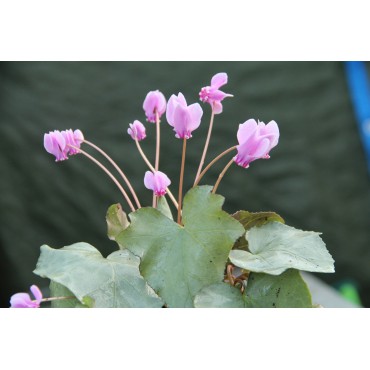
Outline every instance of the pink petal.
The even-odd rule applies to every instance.
[[[78,129],[74,131],[73,135],[76,143],[80,145],[84,140],[84,136],[81,130]]]
[[[159,90],[154,90],[156,91],[151,91],[147,94],[145,99],[143,103],[143,108],[147,117],[147,120],[151,122],[155,122],[156,118],[155,113],[156,110],[158,113],[159,117],[165,112],[166,108],[166,100],[164,96]]]
[[[144,184],[147,189],[154,190],[154,176],[152,172],[150,171],[146,171],[144,178]]]
[[[190,123],[188,126],[188,130],[192,131],[198,128],[201,122],[202,114],[203,116],[203,111],[199,103],[193,103],[195,104],[191,104],[188,108],[188,110],[190,117]]]
[[[176,108],[178,104],[176,95],[172,94],[170,98],[167,105],[166,118],[168,123],[173,127],[174,127],[174,113]]]
[[[183,107],[182,105],[178,105],[175,110],[174,115],[174,129],[176,133],[178,138],[188,138],[191,136],[189,132],[189,127],[191,123],[191,118],[188,109]]]
[[[275,121],[271,121],[266,125],[265,130],[266,132],[273,137],[273,139],[270,144],[272,148],[277,145],[279,139],[279,135],[280,135],[278,126],[276,122]]]
[[[214,75],[211,81],[211,86],[217,89],[222,86],[226,84],[228,81],[228,77],[226,73],[219,73],[215,75]]]
[[[229,96],[233,96],[231,94],[227,94],[220,90],[216,89],[217,90],[212,90],[210,94],[210,98],[213,100],[217,101],[221,101],[225,98]]]
[[[178,97],[178,103],[185,107],[187,106],[187,104],[186,100],[184,96],[181,92],[179,92]]]
[[[153,191],[155,195],[159,196],[163,196],[166,192],[167,187],[171,184],[171,182],[167,176],[167,175],[160,171],[157,171],[153,173],[149,171],[148,170],[145,174],[144,181],[145,187]]]
[[[265,156],[268,153],[270,145],[270,141],[266,138],[263,138],[263,139],[257,142],[255,147],[254,148],[252,153],[250,154],[254,157],[257,158],[261,158]]]
[[[37,287],[39,286],[33,285],[30,288],[30,289],[36,300],[36,301],[40,302],[42,300],[43,296],[41,290]]]
[[[247,141],[255,132],[257,128],[257,123],[254,119],[250,119],[243,123],[244,124],[239,124],[239,128],[237,133],[237,137],[239,144],[240,145]]]
[[[222,113],[223,109],[222,103],[218,101],[214,101],[212,105],[212,107],[214,114],[218,114]]]
[[[30,297],[29,294],[25,293],[16,293],[11,297],[10,302],[11,308],[36,308],[40,307],[38,302],[33,302]]]
[[[143,108],[145,112],[153,112],[157,102],[156,96],[154,91],[150,91],[146,96],[143,103]]]
[[[154,173],[154,179],[156,186],[156,190],[155,188],[156,194],[157,195],[164,195],[166,192],[167,187],[171,184],[171,182],[167,175],[160,171],[158,171]]]

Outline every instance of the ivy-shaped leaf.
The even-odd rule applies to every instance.
[[[250,212],[241,210],[232,215],[235,219],[239,221],[244,227],[247,232],[250,229],[255,226],[261,226],[269,222],[273,222],[274,221],[278,222],[285,223],[284,219],[275,212]],[[248,250],[248,242],[244,236],[238,239],[234,245],[233,249]]]
[[[248,251],[240,250],[232,250],[229,257],[231,262],[236,266],[251,271],[258,272],[262,272],[274,275],[278,275],[287,269],[292,268],[300,270],[315,272],[334,272],[334,261],[326,248],[325,244],[317,232],[299,230],[278,222],[271,222],[259,227],[253,227],[245,234],[248,241]]]
[[[51,281],[50,284],[50,291],[51,297],[67,297],[67,299],[53,300],[51,302],[51,308],[87,308],[90,306],[82,304],[76,297],[75,297],[71,291],[64,286],[60,284],[53,281]]]
[[[162,307],[163,303],[140,275],[139,268],[140,259],[127,250],[117,251],[104,258],[97,249],[86,243],[81,242],[58,249],[53,249],[46,245],[41,246],[41,254],[34,272],[41,277],[45,277],[67,288],[81,303],[91,307]]]
[[[131,225],[117,236],[119,244],[127,248],[141,258],[140,271],[148,282],[169,307],[192,307],[195,294],[204,287],[213,283],[222,281],[224,276],[224,270],[228,255],[236,239],[244,233],[242,225],[221,209],[224,200],[223,196],[211,194],[211,186],[202,186],[191,189],[184,198],[183,207],[183,227],[177,224],[157,210],[152,208],[142,208],[130,214]]]
[[[234,287],[227,283],[222,282],[213,284],[202,289],[196,296],[194,300],[194,306],[197,308],[242,308],[246,307],[245,299],[241,292],[238,288]]]
[[[290,269],[278,276],[258,273],[251,273],[248,279],[245,291],[241,293],[240,289],[231,286],[225,283],[219,283],[206,287],[199,292],[194,300],[195,307],[218,308],[225,308],[229,307],[242,308],[312,308],[312,302],[311,295],[306,284],[297,270]]]

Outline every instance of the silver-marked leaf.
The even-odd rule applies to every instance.
[[[197,308],[241,308],[245,307],[245,301],[240,289],[234,287],[227,283],[222,282],[220,283],[213,284],[202,289],[195,297],[194,302],[194,306]]]
[[[211,186],[202,186],[191,189],[184,198],[183,213],[183,227],[166,217],[156,209],[150,208],[142,208],[130,214],[131,225],[117,236],[117,241],[141,258],[140,271],[148,282],[169,307],[192,307],[194,297],[200,289],[211,284],[222,281],[224,276],[224,269],[231,249],[236,239],[244,233],[244,229],[241,224],[222,210],[223,196],[211,194]]]
[[[82,304],[76,297],[75,297],[71,291],[64,286],[60,284],[53,281],[51,281],[50,284],[50,291],[51,297],[64,297],[68,299],[64,299],[52,300],[51,303],[51,308],[87,308],[90,306]]]
[[[225,283],[219,283],[203,288],[196,296],[194,300],[194,306],[198,308],[202,307],[211,308],[307,308],[312,308],[312,302],[311,295],[306,284],[297,270],[290,269],[277,276],[259,273],[251,273],[246,284],[246,288],[243,295],[240,290]]]
[[[252,227],[246,234],[249,252],[241,250],[232,250],[229,257],[231,262],[235,265],[243,269],[256,272],[262,272],[274,275],[278,275],[287,269],[292,268],[300,270],[315,272],[334,272],[334,261],[326,248],[325,244],[317,232],[299,230],[278,222],[271,222],[259,227]]]
[[[82,242],[58,249],[53,249],[46,245],[41,246],[41,253],[34,273],[47,278],[66,287],[82,303],[94,307],[162,307],[163,303],[140,274],[139,269],[140,259],[127,250],[117,251],[104,258],[97,249],[87,243]]]

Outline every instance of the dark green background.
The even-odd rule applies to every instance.
[[[364,304],[370,305],[370,201],[370,189],[365,160],[346,83],[343,63],[336,62],[78,62],[19,62],[0,64],[0,221],[1,305],[6,307],[11,293],[27,290],[33,282],[46,287],[47,282],[32,274],[42,244],[59,247],[79,241],[90,242],[107,255],[117,247],[106,238],[105,213],[110,204],[122,201],[120,193],[100,169],[80,155],[58,164],[43,148],[43,133],[56,129],[79,128],[84,132],[86,138],[105,149],[123,168],[137,189],[144,204],[150,204],[152,194],[142,186],[146,169],[126,131],[129,123],[136,119],[145,122],[142,104],[148,90],[160,89],[168,99],[172,93],[183,92],[189,103],[197,101],[200,88],[208,84],[214,73],[228,72],[230,82],[223,89],[236,97],[224,101],[224,113],[216,117],[213,137],[207,159],[236,143],[236,132],[239,124],[250,118],[278,122],[281,133],[279,145],[272,151],[270,161],[254,161],[248,170],[233,165],[217,191],[226,197],[225,210],[232,212],[242,209],[253,211],[274,210],[284,218],[288,224],[301,229],[319,231],[336,262],[336,274],[318,274],[321,278],[334,285],[350,278],[358,283]],[[178,182],[181,144],[163,118],[162,132],[161,169],[171,177],[175,194]],[[188,143],[185,189],[192,184],[205,138],[210,114],[210,106],[204,105],[203,123]],[[153,157],[155,140],[154,124],[147,124],[148,139],[142,143],[149,157]],[[213,184],[224,162],[210,171],[203,183]]]

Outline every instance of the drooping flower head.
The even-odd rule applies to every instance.
[[[145,127],[140,121],[136,120],[131,124],[130,122],[129,127],[128,131],[127,129],[128,134],[132,137],[133,141],[134,140],[138,139],[136,140],[140,141],[146,138],[146,131]]]
[[[10,300],[10,307],[13,308],[39,308],[42,298],[43,298],[42,293],[39,288],[35,285],[31,285],[30,289],[35,299],[33,301],[28,293],[17,293],[12,296]]]
[[[192,137],[191,133],[199,127],[203,113],[201,106],[197,103],[192,104],[188,106],[185,98],[183,94],[179,92],[178,96],[174,95],[171,96],[168,102],[166,117],[168,122],[174,129],[177,138],[188,139]]]
[[[163,94],[158,90],[154,91],[150,91],[147,95],[144,101],[143,106],[144,111],[147,118],[147,121],[154,123],[156,122],[156,111],[158,114],[159,118],[163,115],[166,110],[166,100]]]
[[[68,155],[73,155],[77,154],[82,142],[84,141],[84,137],[81,131],[77,130],[73,131],[71,129],[67,130],[61,131],[56,130],[52,131],[47,134],[44,134],[44,146],[45,150],[56,157],[56,161],[62,161],[68,159]],[[73,147],[69,146],[72,145]]]
[[[279,129],[277,123],[274,121],[270,121],[267,125],[261,121],[257,123],[254,119],[250,119],[240,125],[237,133],[237,137],[239,144],[237,148],[238,153],[234,160],[238,165],[247,168],[251,162],[257,159],[268,159],[270,150],[277,145],[279,138]]]
[[[218,89],[227,83],[228,77],[226,73],[219,73],[214,75],[211,81],[211,86],[203,87],[199,93],[200,99],[202,102],[206,102],[210,104],[212,108],[214,113],[217,114],[221,113],[223,109],[221,101],[227,97],[233,97],[233,95],[225,93]]]
[[[167,175],[160,171],[157,171],[153,172],[147,171],[145,174],[144,180],[144,184],[146,188],[152,190],[156,196],[162,196],[166,194],[166,190],[167,188],[171,183],[170,179],[167,176]]]

